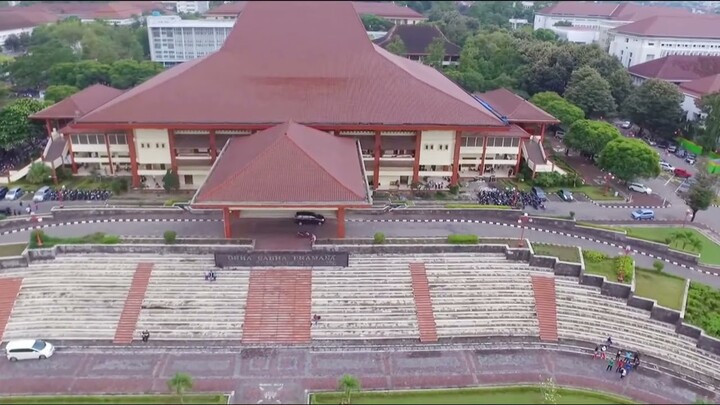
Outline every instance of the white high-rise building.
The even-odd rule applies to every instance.
[[[170,66],[200,57],[216,51],[221,47],[234,25],[235,20],[184,20],[177,16],[149,16],[147,20],[147,25],[151,59],[166,66]]]
[[[185,13],[189,14],[198,13],[204,13],[209,10],[209,1],[177,1],[175,5],[177,13]]]

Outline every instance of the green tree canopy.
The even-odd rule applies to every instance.
[[[625,101],[634,89],[631,77],[628,72],[623,69],[618,69],[610,75],[607,79],[611,89],[612,95],[615,101],[617,107],[623,106]]]
[[[43,163],[39,162],[31,165],[28,172],[26,176],[27,181],[33,184],[39,185],[45,182],[52,176],[52,172],[50,168]]]
[[[68,63],[61,63],[53,66],[50,70],[49,75],[50,79],[49,81],[51,85],[61,85],[72,86],[83,89],[94,84],[110,84],[111,80],[110,75],[111,65],[103,64],[97,61],[85,60],[83,61]]]
[[[29,120],[29,116],[43,109],[46,105],[44,102],[30,98],[22,98],[14,101],[5,106],[0,113],[0,144],[5,150],[9,150],[21,144],[27,140],[38,136],[42,136],[44,130],[41,122]]]
[[[121,60],[112,64],[110,72],[111,85],[116,88],[123,89],[130,88],[141,83],[159,73],[164,69],[161,64],[149,61],[138,62],[133,60]]]
[[[348,374],[344,374],[338,381],[338,388],[344,393],[344,397],[345,403],[350,404],[351,402],[351,396],[353,391],[359,391],[361,388],[360,381],[354,376]]]
[[[681,104],[683,97],[675,84],[657,79],[651,79],[644,82],[628,96],[625,102],[625,109],[631,120],[640,126],[641,132],[645,127],[657,135],[671,138],[678,127],[682,114]]]
[[[424,59],[424,63],[437,69],[442,69],[442,63],[445,57],[445,45],[443,37],[436,37],[428,46],[426,50],[427,55]]]
[[[584,119],[585,115],[582,109],[567,101],[556,93],[552,92],[542,92],[534,95],[529,101],[556,118],[565,126],[569,128],[576,121]]]
[[[698,167],[698,172],[695,176],[695,181],[688,190],[686,198],[686,202],[688,206],[692,211],[691,223],[695,219],[697,212],[701,210],[707,210],[713,202],[717,194],[716,189],[717,185],[720,184],[720,175],[716,174],[709,174],[707,164],[702,160]]]
[[[405,56],[407,52],[404,42],[399,36],[395,36],[387,46],[386,50],[396,55]]]
[[[490,90],[500,87],[516,88],[523,61],[518,50],[518,40],[510,33],[506,31],[482,31],[467,40],[461,52],[458,70],[464,74],[480,74],[472,76],[476,79],[482,78],[477,88],[466,88],[469,92]]]
[[[720,138],[720,92],[703,96],[698,103],[705,117],[701,121],[701,133],[697,141],[703,147],[704,151],[713,151],[717,149]]]
[[[50,86],[46,89],[45,94],[45,100],[48,102],[53,104],[63,100],[68,97],[78,92],[79,90],[77,87],[64,85],[60,85],[58,86]]]
[[[390,21],[384,18],[373,15],[362,15],[361,19],[366,30],[367,31],[388,31],[392,28],[394,24]]]
[[[601,152],[598,163],[599,167],[611,173],[621,180],[628,182],[632,181],[638,178],[652,178],[658,176],[660,172],[659,164],[660,160],[658,153],[641,140],[630,138],[621,137],[609,142]]]
[[[612,141],[623,136],[616,127],[608,123],[601,121],[583,119],[575,122],[569,127],[569,130],[563,140],[564,144],[568,147],[572,149],[592,155],[598,154]]]
[[[534,31],[533,32],[533,37],[538,40],[541,41],[552,42],[557,40],[558,39],[558,35],[553,31],[549,29],[542,28]]]
[[[609,83],[593,68],[589,66],[583,66],[572,73],[571,79],[565,92],[565,97],[567,101],[576,105],[582,109],[588,117],[597,117],[609,114],[615,111],[616,105],[612,95]]]
[[[473,34],[480,26],[479,21],[474,18],[466,16],[462,14],[454,8],[454,4],[451,2],[437,1],[433,3],[433,9],[430,10],[429,20],[440,28],[440,29],[451,42],[461,46],[465,43],[465,40]]]
[[[17,87],[25,89],[39,89],[47,86],[51,67],[60,63],[77,61],[78,57],[73,49],[56,41],[51,41],[45,44],[34,47],[30,52],[15,59],[8,67],[11,82]]]

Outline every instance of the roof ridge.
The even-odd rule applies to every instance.
[[[293,138],[286,134],[287,138],[298,148],[316,165],[322,169],[325,173],[329,174],[332,179],[343,188],[351,193],[351,194],[361,198],[365,198],[365,196],[361,196],[349,188],[333,173],[321,164],[314,158],[299,144]],[[314,128],[303,126],[299,124],[295,124],[312,130],[316,130]],[[335,136],[333,135],[328,133],[328,135]],[[288,130],[291,128],[288,126]],[[360,164],[364,165],[364,162]]]
[[[463,100],[451,94],[420,79],[406,69],[401,65],[395,62],[386,56],[401,58],[404,62],[417,63],[424,68],[432,69],[450,81],[445,75],[433,68],[415,61],[395,55],[375,44],[373,45],[378,56],[382,58],[384,63],[389,63],[394,65],[402,70],[404,74],[410,77],[415,81],[424,86],[443,94],[447,97],[451,98],[464,104],[470,108],[474,108],[474,106]],[[457,85],[459,90],[463,92],[471,98],[473,96]],[[502,126],[502,122],[492,114],[487,115],[498,120],[498,126]],[[480,112],[485,111],[477,108]],[[388,53],[386,55],[381,52],[383,52]]]
[[[251,166],[251,163],[265,155],[268,154],[268,151],[274,148],[284,136],[282,134],[271,143],[264,148],[261,152],[251,159],[249,163],[215,186],[211,188],[203,194],[209,197],[219,189],[225,187],[229,183],[238,178],[240,174],[244,172],[247,168]],[[229,148],[230,144],[233,140],[232,138],[227,141],[225,148]],[[209,178],[213,170],[218,166],[215,166],[208,174],[206,178]],[[265,131],[259,131],[249,136],[252,136]],[[220,161],[220,155],[217,156],[216,162]],[[279,126],[288,124],[288,122],[277,125]],[[271,127],[267,129],[275,128],[276,127]],[[209,200],[211,199],[207,198],[205,199]]]

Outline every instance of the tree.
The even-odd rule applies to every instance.
[[[0,108],[2,108],[6,103],[7,102],[10,95],[10,91],[11,91],[10,87],[4,84],[0,83]]]
[[[461,52],[458,69],[462,74],[475,79],[481,79],[480,84],[477,88],[464,88],[468,91],[485,91],[501,87],[516,88],[519,80],[523,60],[518,50],[519,40],[507,31],[481,31],[467,40]]]
[[[168,388],[178,396],[180,397],[180,402],[183,403],[183,395],[188,391],[192,389],[193,385],[193,379],[189,374],[185,373],[178,372],[173,375],[173,377],[167,381]]]
[[[8,66],[8,72],[10,76],[10,81],[17,87],[25,89],[39,89],[45,87],[48,82],[48,78],[50,67],[60,63],[77,61],[78,57],[70,47],[63,45],[56,41],[52,41],[42,45],[34,47],[28,53],[17,58]]]
[[[710,152],[715,150],[718,145],[718,140],[720,140],[720,92],[703,96],[698,103],[705,118],[703,118],[701,123],[702,133],[698,140],[704,151]]]
[[[610,86],[613,97],[617,106],[622,106],[627,98],[632,92],[634,89],[632,79],[628,72],[623,69],[618,69],[606,78]]]
[[[480,25],[477,19],[463,15],[455,9],[454,4],[450,2],[437,1],[433,3],[433,8],[429,14],[429,20],[440,28],[450,42],[462,46],[467,38],[471,36],[473,32],[477,31]]]
[[[646,128],[650,130],[655,134],[665,137],[671,137],[677,128],[682,115],[682,110],[680,105],[683,100],[683,96],[675,84],[657,79],[651,79],[644,82],[628,96],[625,102],[625,109],[631,120],[640,126],[640,134]]]
[[[426,50],[427,55],[424,59],[424,63],[437,69],[441,69],[443,65],[442,64],[445,57],[445,45],[443,37],[436,37],[428,46]]]
[[[145,61],[139,62],[132,60],[120,60],[113,63],[110,69],[110,78],[112,86],[121,89],[127,89],[141,83],[159,73],[163,70],[162,65],[155,62]]]
[[[605,122],[584,119],[577,121],[571,125],[567,134],[562,140],[567,147],[593,156],[600,153],[610,142],[623,136],[615,126]]]
[[[180,186],[178,174],[174,171],[168,169],[162,179],[163,184],[163,188],[164,188],[166,192],[174,191],[178,190]]]
[[[390,21],[384,18],[373,15],[362,15],[361,18],[366,31],[387,31],[391,29],[394,24]]]
[[[556,93],[552,92],[542,92],[534,95],[530,100],[530,102],[547,112],[559,120],[560,120],[563,125],[569,128],[576,121],[584,119],[585,115],[583,110],[573,104],[568,102]]]
[[[79,91],[78,87],[63,85],[58,86],[50,86],[46,89],[45,94],[45,100],[53,104],[63,100],[64,99],[71,96]]]
[[[52,171],[48,166],[43,163],[33,163],[30,167],[28,172],[26,176],[26,180],[32,184],[42,184],[52,176]]]
[[[565,92],[565,97],[567,101],[576,105],[582,109],[588,117],[606,115],[615,111],[616,107],[612,94],[610,85],[596,70],[588,66],[584,66],[572,73],[569,84]]]
[[[386,50],[396,55],[405,56],[407,52],[404,42],[399,36],[395,36],[392,40],[387,46]]]
[[[657,177],[660,172],[659,162],[660,158],[656,151],[640,140],[631,138],[620,137],[609,142],[601,152],[599,158],[598,164],[600,168],[609,172],[625,182],[629,182],[637,178],[646,178]]]
[[[43,135],[44,130],[42,124],[36,121],[32,121],[27,117],[43,109],[46,105],[44,102],[30,98],[21,98],[7,105],[0,113],[0,144],[5,150],[9,150],[21,144],[25,141]]]
[[[340,390],[344,392],[345,398],[344,403],[349,404],[351,403],[351,396],[353,391],[360,391],[361,388],[359,380],[354,376],[348,374],[344,374],[338,381],[338,386]]]
[[[674,245],[684,250],[688,248],[693,251],[700,252],[702,247],[702,242],[698,236],[692,231],[688,230],[678,231],[672,232],[669,236],[665,241],[670,246]]]
[[[72,86],[83,89],[94,84],[110,84],[111,81],[110,76],[111,66],[106,64],[91,60],[84,60],[79,62],[69,63],[61,63],[54,66],[50,69],[49,76],[49,81],[51,85],[65,85]]]
[[[533,32],[533,37],[538,40],[540,41],[551,42],[555,41],[558,39],[558,35],[553,31],[549,29],[542,28],[534,31]]]
[[[700,161],[698,167],[698,173],[694,176],[695,182],[689,187],[686,198],[686,203],[692,212],[691,223],[695,219],[697,212],[701,210],[706,210],[709,208],[716,196],[715,188],[720,182],[720,175],[709,173],[707,165],[705,161]]]

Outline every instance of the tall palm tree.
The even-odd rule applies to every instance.
[[[687,238],[687,247],[692,251],[700,253],[702,249],[703,245],[701,240],[697,235],[693,233],[689,233],[689,234]]]
[[[185,373],[177,372],[172,378],[167,381],[167,384],[170,390],[180,397],[180,402],[183,403],[183,395],[189,390],[193,388],[193,382],[192,378],[189,374]]]
[[[344,403],[349,404],[351,403],[351,396],[353,391],[360,391],[361,386],[359,380],[355,377],[349,374],[345,374],[338,380],[338,386],[340,390],[344,392],[345,398]]]

